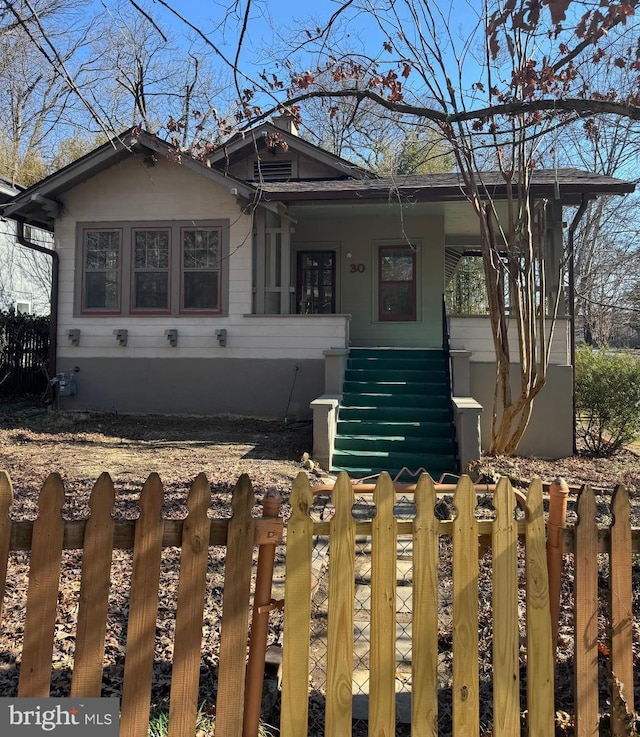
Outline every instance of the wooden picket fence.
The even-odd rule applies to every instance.
[[[444,535],[452,538],[453,626],[452,724],[454,737],[479,737],[478,551],[490,547],[493,597],[493,736],[511,737],[521,734],[520,671],[519,539],[525,543],[527,733],[533,737],[554,736],[554,595],[548,584],[549,542],[545,537],[542,484],[534,480],[525,496],[502,478],[493,494],[494,520],[475,519],[476,493],[469,479],[463,477],[454,492],[455,519],[441,520],[435,515],[436,489],[427,475],[422,477],[414,490],[415,518],[395,519],[396,491],[388,475],[383,474],[374,488],[375,517],[367,522],[353,520],[354,488],[346,474],[341,474],[331,494],[335,512],[330,521],[316,521],[309,515],[314,495],[305,474],[298,475],[290,498],[292,514],[287,526],[284,646],[282,674],[281,737],[307,737],[313,543],[314,536],[329,536],[328,641],[325,735],[351,735],[354,613],[354,547],[357,535],[371,537],[372,593],[370,634],[369,734],[395,734],[396,653],[396,542],[399,536],[411,536],[413,553],[411,730],[414,737],[438,734],[438,542]],[[280,517],[253,518],[254,494],[248,477],[243,475],[233,489],[231,518],[209,519],[210,486],[202,473],[190,487],[185,521],[162,518],[163,490],[159,477],[152,473],[140,493],[140,517],[134,521],[114,521],[114,486],[108,474],[100,476],[91,494],[89,519],[69,522],[60,515],[66,497],[60,476],[52,473],[41,490],[36,522],[11,520],[12,489],[8,475],[0,471],[0,627],[10,551],[31,551],[19,683],[15,696],[49,696],[63,550],[82,550],[82,568],[70,696],[101,696],[114,550],[131,550],[132,569],[121,705],[121,737],[147,737],[149,721],[162,556],[166,548],[180,548],[179,584],[176,600],[168,737],[189,737],[195,734],[201,659],[201,644],[209,546],[224,546],[226,556],[216,702],[216,737],[242,737],[246,702],[247,641],[254,553],[282,542],[283,525]],[[578,523],[558,531],[565,566],[573,566],[574,587],[575,737],[600,737],[604,712],[610,713],[612,737],[634,735],[634,620],[632,574],[640,548],[640,530],[631,527],[629,494],[620,486],[612,497],[612,524],[598,527],[595,496],[587,486],[577,498]],[[611,693],[603,700],[597,673],[605,658]],[[606,577],[608,561],[607,607],[603,607],[598,582]],[[517,505],[525,512],[523,521],[513,517]]]
[[[599,654],[605,661],[609,691],[607,696],[610,712],[611,733],[612,737],[626,737],[639,734],[633,729],[636,718],[634,700],[633,638],[634,622],[632,574],[634,561],[632,557],[640,552],[640,530],[631,526],[629,492],[620,485],[613,494],[610,511],[613,522],[607,527],[599,527],[597,523],[597,505],[593,490],[587,486],[579,494],[577,504],[578,519],[574,527],[563,529],[564,551],[573,555],[574,598],[575,684],[575,737],[598,737],[601,733],[600,724],[605,705],[599,697]],[[608,560],[607,584],[604,591],[598,591],[599,567],[604,555]],[[602,593],[606,599],[606,606],[598,606]],[[640,564],[636,561],[636,571]]]
[[[90,497],[91,516],[84,522],[67,522],[60,515],[66,497],[60,475],[50,474],[39,495],[39,516],[35,522],[15,522],[9,518],[13,492],[8,474],[0,471],[0,619],[5,590],[9,551],[31,550],[22,653],[17,693],[18,697],[46,697],[50,694],[56,618],[63,550],[82,549],[82,572],[77,616],[71,697],[97,697],[101,695],[113,550],[132,549],[132,571],[121,705],[121,737],[148,737],[162,556],[164,548],[179,547],[181,552],[173,652],[168,737],[187,737],[196,734],[203,620],[209,546],[226,546],[225,579],[220,637],[216,707],[216,734],[222,737],[238,737],[242,734],[249,607],[254,546],[274,546],[282,537],[282,520],[253,518],[254,495],[249,477],[242,475],[232,493],[232,518],[210,520],[211,488],[203,473],[191,485],[187,500],[188,516],[184,521],[162,518],[164,491],[157,473],[150,475],[139,496],[140,517],[135,521],[113,521],[114,487],[108,474],[101,474]]]
[[[507,479],[501,480],[494,493],[495,520],[482,522],[475,518],[476,492],[468,476],[461,479],[454,494],[455,520],[440,521],[435,515],[436,493],[433,482],[425,474],[415,488],[415,519],[401,522],[395,518],[396,491],[388,474],[381,475],[374,492],[375,516],[372,521],[356,523],[352,515],[354,491],[347,474],[340,474],[331,496],[335,512],[330,522],[314,522],[309,514],[313,494],[304,475],[296,479],[291,498],[292,514],[287,529],[285,589],[285,616],[281,737],[306,737],[308,730],[308,693],[311,565],[313,535],[329,535],[329,586],[327,639],[325,735],[351,735],[352,703],[355,555],[356,535],[371,535],[371,600],[369,690],[369,735],[393,735],[396,731],[396,556],[398,533],[413,535],[412,688],[411,715],[412,735],[437,735],[438,673],[438,563],[440,535],[451,535],[453,548],[453,734],[457,737],[479,736],[478,553],[480,535],[490,535],[493,584],[493,736],[510,737],[520,734],[520,716],[518,566],[518,530],[525,538],[528,733],[537,737],[551,737],[554,733],[554,668],[547,574],[542,484],[533,482],[526,497],[516,494]],[[527,517],[520,524],[515,518],[516,497]]]

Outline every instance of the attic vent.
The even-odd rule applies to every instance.
[[[254,180],[257,181],[286,181],[292,178],[292,161],[289,159],[278,159],[274,161],[263,160],[254,162]]]

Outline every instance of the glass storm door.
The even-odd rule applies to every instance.
[[[335,251],[303,251],[298,253],[297,274],[296,309],[297,314],[330,314],[335,313]]]

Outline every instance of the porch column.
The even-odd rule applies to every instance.
[[[556,298],[559,291],[562,287],[560,276],[560,267],[564,258],[563,229],[563,210],[561,200],[551,200],[547,209],[547,228],[544,245],[545,251],[545,275],[547,284],[546,297],[548,302],[547,309],[547,315]],[[564,317],[567,313],[565,301],[561,296],[558,307],[558,317]]]
[[[255,239],[255,272],[254,276],[255,302],[255,310],[256,314],[265,314],[265,212],[263,208],[257,207],[254,213]]]
[[[281,276],[280,281],[281,285],[280,306],[280,310],[281,314],[289,314],[291,310],[290,308],[291,304],[290,290],[291,282],[291,230],[288,218],[281,216]]]

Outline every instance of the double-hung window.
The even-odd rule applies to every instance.
[[[199,311],[216,312],[220,311],[220,275],[221,271],[220,234],[220,228],[182,228],[182,301],[181,308],[185,311]]]
[[[120,279],[122,256],[122,230],[118,228],[110,229],[88,229],[84,231],[83,256],[83,277],[82,305],[84,310],[111,313],[119,312],[121,307],[121,300]]]
[[[161,311],[166,312],[170,307],[170,231],[166,229],[133,229],[133,274],[132,309],[137,310]]]
[[[76,315],[118,315],[131,316],[221,314],[227,309],[229,240],[229,222],[225,220],[204,220],[196,222],[173,221],[78,223],[77,275],[75,309]]]

